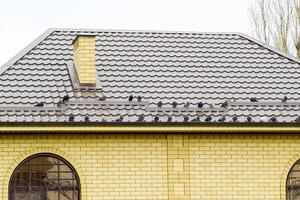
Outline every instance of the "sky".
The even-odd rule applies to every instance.
[[[0,67],[20,51],[41,34],[49,28],[81,28],[104,29],[148,30],[188,31],[207,32],[240,32],[251,35],[251,29],[248,11],[251,0],[11,0],[7,1],[0,1]]]

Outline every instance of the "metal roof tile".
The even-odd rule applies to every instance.
[[[13,105],[32,105],[41,101],[49,105],[56,105],[67,93],[73,101],[82,101],[89,100],[98,101],[99,97],[106,96],[109,101],[120,101],[125,102],[123,106],[110,105],[102,107],[98,105],[65,105],[62,113],[49,111],[41,112],[8,113],[0,112],[0,121],[45,121],[55,122],[68,120],[69,115],[73,114],[76,121],[84,121],[85,115],[89,116],[91,121],[116,121],[120,116],[124,116],[123,121],[136,122],[139,116],[143,114],[147,122],[153,121],[155,116],[159,115],[160,121],[166,122],[171,115],[173,121],[184,122],[184,116],[189,116],[189,121],[197,117],[199,113],[193,112],[160,112],[147,110],[147,106],[140,108],[125,106],[130,93],[136,96],[140,95],[149,102],[149,106],[157,106],[157,101],[163,101],[165,107],[171,107],[174,100],[178,103],[178,108],[182,108],[187,101],[191,102],[191,107],[196,107],[198,102],[202,101],[207,108],[210,103],[217,107],[226,100],[247,101],[252,97],[257,97],[260,101],[271,102],[278,102],[286,94],[290,101],[300,101],[299,62],[292,58],[263,45],[240,34],[227,34],[187,33],[169,32],[78,30],[57,29],[49,31],[22,56],[16,57],[14,61],[7,64],[0,78],[0,106]],[[73,49],[72,42],[76,35],[82,33],[96,34],[96,56],[97,72],[101,87],[101,91],[77,91],[73,89],[66,65],[73,59],[72,53]],[[238,116],[239,120],[243,122],[247,120],[247,116],[254,116],[253,121],[259,121],[262,116],[275,116],[280,121],[291,122],[299,113],[299,107],[257,107],[251,106],[246,108],[240,107],[229,107],[225,115],[230,117],[224,121],[231,121],[232,116]],[[223,115],[214,113],[212,121],[218,121]],[[204,122],[207,117],[205,113],[200,113],[200,120]]]

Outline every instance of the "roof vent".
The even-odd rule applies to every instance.
[[[78,80],[79,80],[79,84],[85,86],[96,86],[96,61],[95,40],[95,36],[93,35],[77,35],[73,43],[74,47],[74,53],[73,51],[75,67]]]

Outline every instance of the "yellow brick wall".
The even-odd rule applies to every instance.
[[[169,199],[174,200],[189,200],[191,196],[190,191],[190,170],[189,165],[190,167],[189,154],[189,135],[167,135],[167,141],[168,147],[167,145],[168,165],[168,189]]]
[[[20,134],[0,135],[0,199],[7,199],[9,178],[16,166],[25,158],[36,153],[54,153],[68,160],[78,172],[80,178],[82,191],[82,200],[93,200],[128,199],[132,200],[143,199],[152,200],[157,199],[161,200],[232,199],[285,199],[285,179],[290,168],[300,157],[300,135],[280,135],[262,134],[258,135],[204,134],[179,135],[153,134],[132,134],[128,135],[124,134],[76,134],[36,135],[28,134]]]
[[[75,41],[74,44],[74,61],[79,81],[82,84],[96,84],[96,62],[95,53],[96,55],[95,48],[95,36],[78,36]]]

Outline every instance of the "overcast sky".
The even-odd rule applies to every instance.
[[[2,65],[48,28],[83,28],[106,29],[154,30],[194,31],[203,32],[242,32],[251,35],[250,24],[248,13],[248,8],[250,0],[50,0],[3,0],[0,4],[0,65]]]

